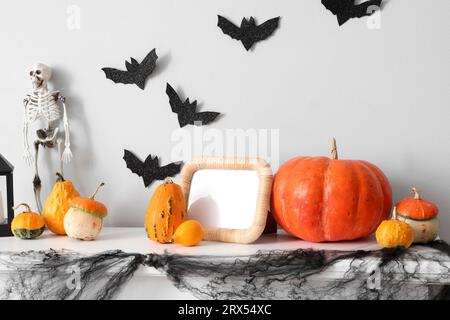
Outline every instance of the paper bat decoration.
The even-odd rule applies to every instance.
[[[370,16],[373,12],[373,10],[369,10],[370,6],[375,6],[379,8],[381,5],[382,0],[370,0],[359,4],[355,4],[355,0],[321,0],[322,4],[337,17],[339,27],[351,18],[360,18],[366,16]]]
[[[145,187],[147,187],[155,180],[163,180],[167,177],[172,177],[180,172],[182,162],[175,163],[171,163],[167,165],[163,166],[159,166],[159,161],[158,156],[152,157],[151,153],[143,162],[131,152],[125,149],[123,158],[125,161],[128,168],[134,173],[141,177],[142,177]]]
[[[177,93],[170,85],[171,84],[167,83],[166,92],[169,98],[169,101],[172,111],[178,115],[178,120],[180,127],[184,127],[188,124],[193,124],[197,125],[200,121],[202,126],[210,123],[215,120],[221,113],[208,111],[204,112],[196,112],[197,106],[197,99],[191,103],[188,97],[183,103]]]
[[[227,35],[234,39],[241,41],[245,49],[248,51],[256,42],[264,40],[271,36],[278,27],[280,17],[273,18],[257,26],[253,17],[248,20],[243,17],[240,27],[237,26],[222,16],[218,15],[218,27]]]
[[[136,84],[140,89],[144,90],[145,86],[146,80],[155,68],[158,57],[155,50],[154,48],[144,59],[140,64],[134,58],[130,58],[131,62],[125,61],[126,71],[106,67],[101,69],[105,72],[106,78],[111,80],[115,83],[132,84]]]

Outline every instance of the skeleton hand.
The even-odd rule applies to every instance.
[[[71,147],[65,147],[64,151],[62,155],[62,161],[66,164],[70,162],[73,156],[71,151],[70,148]]]
[[[29,148],[25,148],[23,155],[23,158],[25,162],[29,165],[32,165],[34,161],[34,160],[30,152]]]

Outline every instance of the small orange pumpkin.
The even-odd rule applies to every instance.
[[[174,183],[170,178],[166,178],[162,184],[157,187],[150,200],[146,209],[145,228],[148,236],[151,240],[163,243],[168,243],[172,242],[172,237],[175,231],[182,222],[186,220],[187,215],[186,202],[180,186]]]
[[[439,210],[437,206],[430,201],[421,198],[417,188],[412,188],[413,197],[404,199],[396,203],[398,219],[407,223],[414,229],[414,243],[427,243],[434,240],[437,236],[439,231],[439,222],[438,217]]]
[[[64,227],[68,236],[74,238],[82,240],[95,240],[98,236],[103,226],[103,219],[107,214],[107,209],[104,204],[94,199],[98,191],[105,183],[101,183],[93,194],[89,198],[81,197],[77,197],[71,200],[70,208],[66,214],[64,220]]]
[[[74,197],[78,197],[79,195],[78,191],[75,188],[70,180],[65,180],[61,174],[57,173],[58,178],[49,196],[46,201],[42,214],[45,222],[49,230],[54,233],[60,235],[66,235],[64,227],[64,217],[68,210],[70,206],[70,202]]]
[[[15,216],[11,224],[11,229],[14,235],[19,238],[24,239],[33,239],[41,235],[45,228],[45,224],[43,219],[37,212],[32,212],[30,206],[25,203],[21,203],[13,209],[15,210],[21,206],[23,206],[27,209],[25,211]]]
[[[396,207],[394,207],[392,219],[388,220],[384,220],[379,226],[376,231],[376,239],[381,248],[394,248],[399,247],[408,248],[412,243],[414,239],[414,232],[410,225],[402,221],[397,220],[397,214]]]

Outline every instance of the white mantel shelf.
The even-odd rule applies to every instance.
[[[378,250],[379,248],[376,242],[372,237],[357,241],[336,243],[312,243],[300,240],[284,233],[264,235],[258,240],[251,244],[238,244],[208,241],[202,241],[199,245],[192,247],[185,247],[175,244],[160,244],[149,239],[146,234],[144,228],[104,228],[96,241],[84,241],[70,238],[66,236],[61,236],[53,235],[50,231],[45,231],[43,235],[33,240],[24,240],[13,237],[0,238],[0,251],[12,251],[17,252],[33,250],[60,249],[66,249],[75,251],[84,254],[93,254],[109,250],[120,250],[130,253],[139,253],[143,254],[156,253],[162,254],[166,251],[173,253],[191,255],[234,255],[236,256],[253,254],[260,250],[288,250],[313,248],[319,250],[323,249],[328,250]]]

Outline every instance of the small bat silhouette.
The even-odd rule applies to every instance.
[[[218,15],[218,22],[217,26],[227,35],[234,39],[241,41],[243,45],[247,51],[252,47],[254,43],[264,40],[271,36],[278,26],[280,17],[273,18],[257,26],[253,17],[248,20],[244,17],[239,28],[234,24],[222,16]]]
[[[175,163],[171,163],[165,166],[159,166],[159,161],[158,156],[152,157],[151,153],[143,162],[131,152],[125,149],[123,158],[125,161],[128,168],[134,173],[141,177],[142,177],[145,187],[147,187],[155,180],[163,180],[167,177],[171,177],[179,173],[181,168],[182,162]]]
[[[370,7],[375,6],[379,8],[381,5],[382,0],[370,0],[359,4],[355,4],[355,0],[321,0],[322,4],[337,17],[339,27],[351,18],[360,18],[365,16],[369,16],[374,12],[369,10]]]
[[[201,122],[202,126],[208,124],[215,120],[220,113],[216,112],[196,112],[197,106],[197,101],[190,102],[189,98],[182,102],[176,91],[167,82],[166,93],[169,97],[169,101],[172,111],[178,115],[178,120],[180,127],[184,127],[188,124],[193,124],[197,125],[198,122]]]
[[[101,69],[105,72],[106,78],[111,80],[115,83],[132,84],[136,84],[140,89],[144,90],[146,81],[148,77],[153,71],[156,65],[156,61],[158,57],[154,48],[144,59],[140,64],[134,58],[130,58],[131,62],[125,61],[126,71],[106,67]]]

